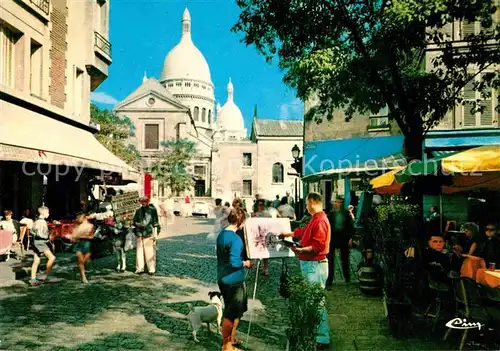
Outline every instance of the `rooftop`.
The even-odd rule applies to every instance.
[[[303,121],[291,120],[272,120],[254,118],[254,129],[256,136],[261,137],[303,137]]]

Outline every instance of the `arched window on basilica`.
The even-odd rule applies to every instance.
[[[208,110],[208,123],[210,126],[211,122],[211,110]]]
[[[206,122],[206,108],[203,108],[202,111],[201,121],[204,122]]]
[[[272,169],[272,183],[283,183],[284,175],[284,168],[282,164],[278,162],[276,163],[274,163]]]
[[[194,121],[199,121],[199,107],[195,107],[194,110],[193,117]]]

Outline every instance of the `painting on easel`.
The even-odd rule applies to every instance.
[[[277,237],[282,233],[291,232],[290,220],[286,218],[270,218],[254,217],[246,220],[245,225],[245,233],[247,253],[250,259],[281,258],[295,256],[294,252],[290,250],[290,248],[284,245],[282,241]]]

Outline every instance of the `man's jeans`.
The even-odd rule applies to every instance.
[[[319,283],[324,289],[328,275],[328,262],[326,259],[322,261],[300,261],[300,265],[302,273],[308,282],[313,283]],[[328,344],[330,343],[328,322],[327,317],[327,313],[326,308],[324,302],[322,303],[321,310],[322,318],[317,332],[316,341],[323,344]]]

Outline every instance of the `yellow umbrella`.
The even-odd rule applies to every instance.
[[[446,157],[441,160],[441,169],[444,174],[457,173],[468,173],[483,172],[500,171],[500,145],[487,145],[485,146],[477,147]]]
[[[400,191],[402,184],[412,176],[425,175],[436,175],[437,173],[453,175],[453,187],[446,187],[445,192],[462,190],[481,187],[485,187],[498,188],[498,172],[500,172],[500,145],[488,145],[467,150],[448,156],[420,161],[412,163],[405,167],[400,167],[373,179],[370,182],[374,190],[380,193],[397,193]],[[476,175],[482,175],[482,177],[473,177]]]
[[[390,186],[396,183],[395,175],[401,170],[405,168],[406,167],[398,167],[371,180],[370,183],[374,189]]]

